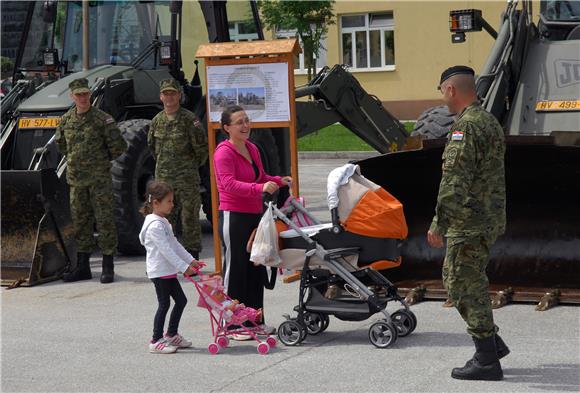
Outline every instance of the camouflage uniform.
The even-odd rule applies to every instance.
[[[79,252],[91,253],[94,248],[93,228],[95,222],[99,234],[98,242],[103,255],[113,255],[117,247],[117,236],[113,213],[114,207],[111,176],[111,162],[123,153],[126,148],[126,143],[122,137],[114,119],[108,114],[94,107],[84,114],[77,115],[75,106],[64,114],[56,131],[55,138],[59,151],[67,157],[67,181],[70,186],[70,197],[71,211],[75,229],[77,248]]]
[[[505,147],[503,130],[494,116],[484,110],[479,103],[474,103],[466,108],[458,117],[451,129],[443,155],[443,175],[440,185],[435,216],[430,230],[447,238],[447,247],[445,260],[443,266],[443,281],[450,298],[467,324],[469,333],[474,337],[481,339],[492,336],[496,329],[494,324],[488,290],[489,282],[485,271],[489,260],[489,251],[498,236],[505,232],[505,182],[504,163]]]
[[[199,219],[199,212],[201,207],[199,167],[204,164],[208,156],[207,135],[201,123],[193,113],[181,107],[172,121],[163,110],[152,119],[148,136],[148,144],[156,159],[155,178],[171,185],[175,192],[174,199],[175,206],[171,214],[168,218],[175,229],[179,216],[182,230],[181,242],[188,251],[201,252],[201,229]],[[175,80],[162,81],[161,88],[162,92],[166,86],[176,90],[180,87]]]

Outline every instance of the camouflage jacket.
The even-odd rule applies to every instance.
[[[85,114],[77,115],[75,106],[63,115],[56,131],[55,138],[59,151],[67,157],[67,182],[72,185],[85,186],[97,183],[105,180],[111,182],[111,162],[125,152],[127,145],[122,137],[114,119],[108,114],[92,106]]]
[[[499,236],[505,231],[506,217],[505,177],[504,164],[505,146],[503,130],[495,117],[483,109],[479,103],[474,103],[466,108],[458,117],[451,128],[443,155],[443,173],[439,189],[435,216],[430,229],[438,234],[451,237],[457,237],[481,235]]]
[[[199,183],[199,167],[206,162],[208,155],[207,135],[201,123],[193,113],[181,107],[174,120],[170,120],[163,110],[152,119],[148,136],[148,144],[156,159],[156,177],[171,182],[180,182],[185,181],[190,184],[195,181]]]

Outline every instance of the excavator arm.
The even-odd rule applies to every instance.
[[[339,122],[349,129],[372,147],[381,153],[391,152],[401,150],[405,144],[408,135],[403,125],[384,108],[380,100],[375,96],[369,95],[355,78],[347,71],[343,65],[336,65],[332,68],[324,67],[308,85],[296,89],[296,98],[310,95],[315,99],[310,101],[296,101],[298,136],[301,137],[332,124]]]

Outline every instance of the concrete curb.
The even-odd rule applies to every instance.
[[[308,152],[298,152],[298,159],[337,159],[358,160],[373,157],[380,155],[380,153],[375,151],[310,151]]]

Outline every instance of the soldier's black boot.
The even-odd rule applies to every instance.
[[[110,283],[114,281],[114,256],[112,255],[103,255],[102,266],[102,273],[100,278],[100,282],[103,283]]]
[[[81,280],[88,280],[92,279],[92,276],[90,268],[90,253],[79,252],[77,255],[77,264],[75,268],[68,272],[63,275],[63,281],[68,282],[73,282]]]
[[[474,342],[476,347],[476,352],[473,358],[468,361],[463,368],[454,368],[451,374],[452,378],[466,380],[483,380],[498,381],[503,379],[503,373],[496,349],[495,340],[495,335],[490,336],[489,338],[479,339],[474,338]]]
[[[495,337],[495,342],[498,358],[499,359],[501,359],[506,356],[510,353],[510,349],[508,347],[499,335],[496,332]]]
[[[495,336],[495,342],[498,359],[502,359],[510,353],[510,350],[500,336],[496,333]],[[472,338],[475,344],[476,338],[472,337]]]

